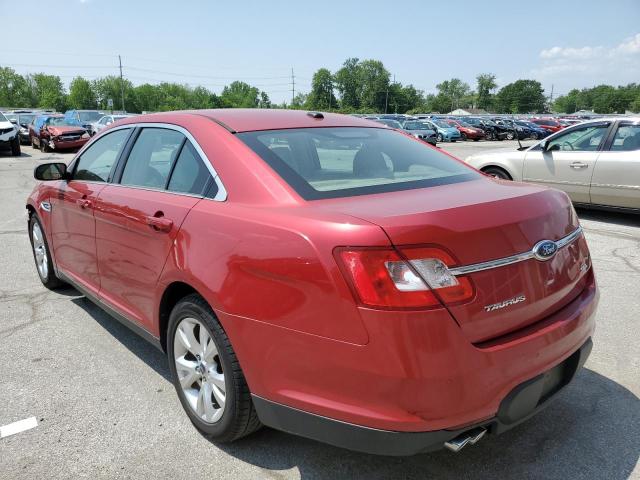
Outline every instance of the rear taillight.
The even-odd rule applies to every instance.
[[[336,255],[348,280],[362,304],[373,307],[384,308],[427,308],[441,305],[440,300],[446,304],[463,302],[472,298],[474,293],[470,279],[463,276],[457,277],[448,270],[456,263],[447,252],[437,248],[427,247],[425,248],[404,248],[399,251],[389,248],[380,249],[372,248],[345,248],[336,250]]]

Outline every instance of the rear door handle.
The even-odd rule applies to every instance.
[[[90,200],[86,199],[82,198],[84,199],[80,199],[76,200],[76,202],[80,207],[84,209],[89,208],[92,206],[92,202]]]
[[[162,216],[146,216],[146,223],[152,228],[157,231],[164,232],[170,232],[173,225],[173,221],[169,219]]]
[[[574,162],[570,164],[570,167],[574,169],[580,169],[587,168],[588,166],[588,164],[581,162]]]

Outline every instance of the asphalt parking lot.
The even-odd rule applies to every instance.
[[[347,451],[267,429],[231,445],[214,445],[198,434],[183,412],[170,380],[166,357],[71,289],[51,293],[40,284],[34,265],[26,230],[25,199],[33,186],[32,169],[40,161],[73,157],[69,154],[45,154],[24,146],[22,157],[15,158],[0,152],[0,420],[0,426],[33,416],[37,418],[38,427],[0,439],[0,479],[39,478],[278,478],[328,479],[355,478],[514,478],[617,479],[640,478],[640,333],[640,216],[586,211],[578,211],[587,236],[601,293],[593,353],[574,383],[562,392],[551,406],[526,423],[498,437],[490,437],[456,455],[445,451],[405,458],[377,457]],[[462,158],[487,148],[517,148],[516,141],[442,144],[442,148]]]

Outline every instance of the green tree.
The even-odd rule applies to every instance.
[[[308,99],[309,95],[302,92],[296,94],[292,101],[290,105],[287,105],[286,102],[279,106],[278,108],[304,109],[309,108],[307,107]]]
[[[66,97],[63,84],[60,78],[61,77],[39,73],[32,76],[34,82],[36,95],[38,99],[38,107],[45,108],[54,109],[58,111],[66,111]]]
[[[503,87],[496,95],[496,109],[501,113],[537,113],[546,111],[546,99],[544,95],[544,90],[539,82],[534,80],[519,80]]]
[[[121,80],[120,77],[112,76],[108,76],[92,81],[93,90],[98,104],[101,109],[108,109],[108,99],[113,100],[113,109],[118,110],[122,109],[122,92],[124,89],[125,110],[132,112],[140,111],[135,104],[136,98],[133,85],[129,80],[125,79]]]
[[[250,86],[249,84],[239,81],[234,81],[229,85],[225,86],[220,97],[224,106],[228,108],[255,108],[259,106],[260,99],[259,96],[260,92],[258,88]]]
[[[338,107],[338,102],[334,95],[334,81],[331,72],[325,68],[321,68],[314,73],[312,80],[312,87],[305,104],[309,110],[330,110]]]
[[[342,67],[336,73],[334,78],[336,88],[341,96],[341,108],[344,110],[356,110],[360,108],[362,95],[361,68],[358,58],[349,58],[344,62]]]
[[[457,78],[454,78],[450,80],[446,80],[436,85],[438,92],[435,101],[437,107],[437,111],[444,113],[454,110],[454,109],[467,106],[464,100],[471,94],[471,90],[468,84]]]
[[[6,67],[0,67],[0,105],[7,107],[33,107],[37,106],[37,97],[34,92],[32,82],[29,76],[25,77],[16,73],[13,69]]]
[[[477,107],[487,110],[491,110],[493,103],[493,96],[492,92],[498,87],[495,81],[496,77],[495,75],[488,73],[480,74],[476,77],[477,83]]]
[[[69,88],[68,103],[69,107],[79,109],[94,109],[96,106],[96,97],[90,82],[82,77],[78,76],[72,80]]]
[[[385,68],[382,62],[375,60],[365,60],[360,63],[359,73],[360,77],[360,82],[362,87],[360,104],[362,109],[374,112],[383,112],[385,107],[386,92],[389,86],[389,80],[390,74]]]

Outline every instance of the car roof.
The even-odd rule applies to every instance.
[[[357,127],[388,128],[382,124],[374,121],[348,115],[321,112],[322,118],[313,118],[319,112],[310,112],[303,110],[263,109],[209,109],[207,110],[194,110],[157,113],[135,116],[130,123],[171,121],[173,116],[177,114],[184,114],[209,118],[232,132],[239,132],[296,128],[329,127]]]

